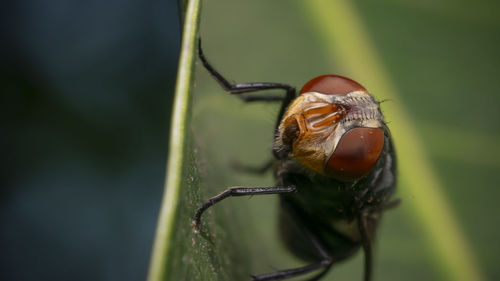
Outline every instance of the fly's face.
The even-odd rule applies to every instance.
[[[289,106],[280,124],[275,144],[278,149],[284,149],[291,151],[290,155],[312,170],[321,174],[325,174],[342,181],[350,181],[358,179],[366,175],[372,170],[381,154],[384,144],[383,117],[376,102],[363,86],[348,78],[336,75],[325,75],[312,79],[301,89],[300,94]]]

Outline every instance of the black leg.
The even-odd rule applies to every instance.
[[[297,220],[293,220],[297,228],[304,234],[304,238],[308,240],[312,245],[316,251],[318,255],[319,262],[314,263],[306,266],[293,269],[280,270],[275,272],[253,276],[252,276],[254,281],[281,280],[291,278],[312,272],[317,270],[322,269],[319,273],[312,277],[309,281],[313,281],[318,280],[322,277],[329,271],[332,266],[334,261],[332,259],[329,253],[315,236]],[[285,210],[293,217],[296,213],[292,209],[285,207]],[[308,242],[305,239],[304,242]]]
[[[330,264],[323,269],[323,271],[322,271],[318,274],[312,278],[307,281],[315,281],[320,280],[323,276],[327,274],[331,268],[333,264],[333,262],[330,263]]]
[[[285,186],[287,187],[279,186],[272,187],[232,187],[217,195],[211,198],[200,207],[197,211],[193,222],[196,231],[198,232],[202,214],[210,207],[226,198],[233,196],[248,196],[255,195],[274,194],[289,193],[297,191],[295,186]]]
[[[272,168],[274,163],[277,160],[271,159],[270,160],[264,163],[263,165],[259,166],[253,166],[245,165],[241,163],[238,161],[233,161],[231,164],[232,168],[237,171],[245,173],[261,175],[267,172]]]
[[[266,95],[258,96],[246,96],[238,95],[242,100],[250,102],[255,101],[283,101],[278,116],[278,121],[276,126],[277,128],[281,120],[285,110],[293,99],[295,98],[295,88],[287,84],[280,83],[264,82],[242,83],[232,84],[219,73],[207,60],[203,53],[201,45],[201,39],[199,39],[198,46],[198,50],[199,56],[204,66],[218,83],[227,91],[233,94],[237,94],[274,89],[282,89],[286,91],[285,96]]]
[[[323,247],[309,232],[305,232],[306,236],[310,239],[313,245],[316,249],[321,258],[321,261],[302,267],[291,269],[281,270],[270,273],[252,276],[254,281],[260,281],[281,280],[290,278],[298,276],[312,272],[324,268],[321,272],[308,280],[313,281],[318,280],[326,274],[330,269],[333,264],[333,260],[327,252]]]
[[[306,230],[304,230],[309,238],[312,242],[315,248],[316,248],[322,259],[323,270],[318,274],[314,276],[310,279],[307,281],[314,281],[318,280],[328,273],[328,272],[331,268],[333,264],[333,260],[329,254],[319,242],[311,233]]]
[[[364,281],[370,281],[372,274],[372,240],[370,234],[368,230],[368,219],[369,213],[365,211],[361,211],[358,217],[358,225],[361,236],[364,253],[365,260],[364,265]]]
[[[264,281],[277,280],[281,280],[298,276],[317,270],[321,268],[329,268],[332,264],[331,260],[323,260],[320,262],[316,263],[306,266],[298,268],[278,271],[272,273],[257,275],[252,277],[254,281]]]
[[[245,102],[259,102],[263,101],[268,102],[282,102],[284,98],[283,96],[279,95],[238,95],[239,98]]]

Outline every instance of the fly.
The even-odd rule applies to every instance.
[[[210,74],[226,91],[237,95],[245,101],[282,101],[275,129],[275,137],[272,148],[274,160],[261,171],[273,168],[277,185],[268,187],[232,187],[206,201],[195,213],[194,228],[198,231],[202,214],[210,207],[228,197],[273,194],[280,194],[279,227],[282,239],[291,252],[309,263],[305,266],[252,276],[253,280],[282,280],[310,273],[317,272],[310,280],[319,280],[329,271],[333,264],[346,259],[362,248],[364,252],[364,281],[370,281],[372,274],[372,243],[378,222],[383,211],[399,204],[398,200],[389,201],[396,188],[396,159],[391,136],[377,102],[362,85],[346,77],[338,75],[324,75],[316,77],[305,84],[297,96],[295,88],[287,84],[262,82],[231,84],[209,63],[203,54],[200,40],[198,50],[201,61]],[[280,88],[285,91],[284,97],[266,94],[248,96],[239,94]]]

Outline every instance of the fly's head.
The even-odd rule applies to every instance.
[[[291,157],[295,157],[304,165],[314,171],[344,181],[351,181],[361,178],[366,175],[372,170],[381,154],[384,144],[383,118],[378,105],[364,87],[349,78],[337,75],[324,75],[315,78],[305,84],[297,98],[290,104],[281,121],[275,143],[275,149],[288,152]]]

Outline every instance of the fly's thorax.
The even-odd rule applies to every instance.
[[[375,164],[373,158],[378,158],[383,146],[383,117],[377,104],[369,93],[365,91],[354,91],[349,93],[340,95],[323,94],[316,92],[309,92],[303,93],[292,102],[285,113],[278,130],[278,135],[275,141],[275,147],[291,151],[290,156],[294,157],[307,167],[320,174],[329,174],[341,180],[348,180],[366,173]],[[348,171],[359,169],[360,165],[362,172]]]

